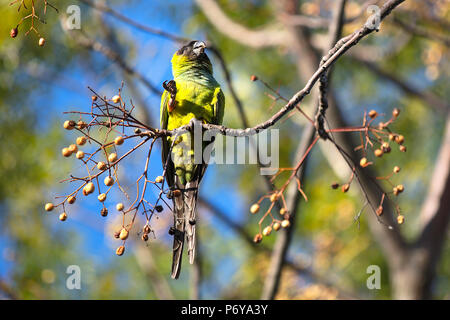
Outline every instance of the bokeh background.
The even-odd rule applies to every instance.
[[[69,209],[67,222],[58,221],[58,212],[44,212],[43,205],[54,197],[71,191],[71,185],[58,182],[80,167],[75,158],[63,159],[60,150],[76,138],[76,134],[63,130],[64,112],[72,110],[88,111],[90,106],[90,86],[102,95],[113,96],[124,81],[123,97],[135,101],[137,117],[157,126],[159,121],[159,94],[162,82],[172,78],[170,60],[180,44],[164,36],[142,30],[103,10],[94,9],[92,4],[104,5],[137,23],[181,37],[211,41],[220,51],[231,73],[231,79],[251,126],[265,120],[283,105],[283,101],[273,101],[262,83],[249,81],[255,74],[288,98],[303,87],[327,44],[328,30],[338,1],[323,0],[311,1],[216,0],[212,1],[56,1],[59,14],[48,8],[45,17],[46,24],[38,23],[37,28],[46,39],[46,45],[39,48],[35,34],[23,35],[31,23],[25,20],[16,39],[9,37],[10,29],[29,12],[4,0],[0,8],[0,207],[0,298],[16,299],[154,299],[209,298],[258,299],[263,297],[270,275],[271,253],[279,235],[274,233],[257,246],[250,240],[258,231],[259,216],[251,216],[248,207],[268,191],[256,165],[210,166],[202,184],[199,233],[201,272],[200,279],[185,260],[179,281],[170,280],[171,238],[166,234],[173,218],[167,210],[153,224],[156,236],[144,244],[133,231],[123,257],[115,256],[117,241],[112,234],[121,224],[114,208],[116,202],[126,200],[118,193],[106,202],[111,214],[101,218],[96,197],[82,199]],[[346,194],[329,188],[334,181],[344,182],[350,174],[337,152],[324,142],[312,152],[304,178],[304,189],[310,201],[300,201],[279,286],[272,296],[282,299],[338,299],[449,298],[450,259],[448,238],[449,174],[448,102],[449,98],[449,2],[444,1],[407,1],[382,23],[381,30],[364,39],[334,66],[331,84],[334,101],[344,123],[351,126],[361,125],[364,112],[373,109],[389,116],[395,106],[402,112],[392,128],[406,136],[407,154],[396,151],[376,161],[377,175],[387,175],[396,164],[403,170],[393,179],[406,187],[397,200],[406,219],[398,231],[405,242],[397,256],[406,257],[398,263],[395,251],[386,250],[386,239],[371,211],[366,209],[357,223],[355,217],[364,204],[364,197],[355,183]],[[279,123],[281,167],[291,167],[306,122],[299,112]],[[345,1],[345,21],[342,34],[347,35],[361,26],[368,17],[367,4],[382,4],[386,1],[350,1]],[[430,214],[440,213],[433,246],[439,250],[428,267],[420,267],[429,247],[423,244],[424,257],[415,255]],[[227,100],[224,124],[229,127],[242,128],[242,118],[231,96],[219,61],[211,54],[217,80],[222,84]],[[146,157],[144,151],[131,158],[120,170],[123,186],[133,194],[135,178],[139,175]],[[74,4],[81,7],[81,30],[65,31],[61,22],[68,6]],[[66,269],[70,264],[81,267],[81,290],[68,290]],[[366,285],[369,265],[378,265],[381,271],[381,289],[369,290]],[[158,149],[152,157],[150,172],[155,176],[162,172]],[[318,100],[306,99],[300,106],[312,115]],[[38,14],[43,17],[43,1],[35,1]],[[434,167],[443,151],[444,157],[437,175]],[[410,278],[401,273],[401,269],[419,272]],[[437,204],[433,212],[424,208],[429,202]],[[246,32],[235,33],[235,23]]]

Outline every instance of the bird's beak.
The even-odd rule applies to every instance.
[[[204,52],[205,48],[206,48],[206,44],[204,42],[200,41],[196,42],[198,43],[195,43],[194,50],[194,52],[198,55]]]

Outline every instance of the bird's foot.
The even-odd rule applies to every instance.
[[[176,86],[176,82],[173,80],[167,81],[167,80],[163,82],[163,88],[169,92],[170,96],[169,102],[168,105],[168,111],[171,112],[174,110],[177,104],[176,98],[177,90]]]

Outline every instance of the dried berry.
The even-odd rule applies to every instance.
[[[337,189],[339,187],[339,183],[335,182],[331,185],[332,190],[333,189]]]
[[[78,121],[77,125],[79,129],[85,129],[87,127],[87,123],[83,122],[85,121],[79,120],[81,121]]]
[[[378,113],[374,110],[371,110],[368,114],[370,118],[375,119],[373,118],[377,117]]]
[[[107,208],[103,207],[100,213],[101,213],[101,216],[105,217],[108,215],[108,211]]]
[[[399,166],[395,166],[393,169],[393,172],[396,173],[400,172],[400,170],[401,170]]]
[[[156,211],[158,212],[162,212],[163,210],[163,206],[159,205],[158,204],[155,208]]]
[[[177,189],[175,190],[173,190],[172,193],[173,197],[177,197],[181,196],[182,192],[181,194],[181,190]]]
[[[260,243],[262,240],[262,235],[260,234],[256,234],[253,240],[255,244],[256,243]]]
[[[258,77],[254,75],[251,75],[250,80],[253,81],[253,82],[258,80]]]
[[[376,213],[379,217],[380,216],[383,214],[383,207],[381,206],[379,206],[376,211]]]
[[[59,215],[59,220],[61,221],[65,221],[67,218],[67,214],[64,212]]]
[[[38,42],[38,45],[42,47],[42,45],[43,47],[46,41],[45,38],[41,37]]]
[[[11,28],[10,34],[11,38],[15,38],[18,34],[18,29],[17,27],[12,29]]]
[[[118,211],[122,211],[124,208],[124,207],[123,203],[118,203],[116,206],[116,210]]]
[[[106,194],[104,193],[102,193],[98,195],[98,199],[100,202],[104,202],[106,199]]]
[[[122,256],[125,250],[125,247],[123,246],[119,246],[116,251],[116,253],[118,256]]]
[[[350,185],[348,184],[344,184],[342,187],[342,192],[346,193],[346,191],[347,193],[350,187]]]

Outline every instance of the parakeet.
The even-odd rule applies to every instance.
[[[165,90],[162,95],[160,113],[161,129],[172,130],[189,124],[193,118],[203,123],[222,124],[224,114],[225,98],[220,86],[213,76],[213,70],[212,65],[205,51],[206,45],[201,41],[192,41],[176,51],[171,60],[174,80],[164,84]],[[171,191],[173,205],[174,225],[170,232],[174,237],[173,245],[172,278],[177,279],[180,275],[183,247],[186,239],[190,264],[194,263],[196,242],[195,236],[196,218],[196,204],[199,184],[204,174],[207,165],[204,161],[200,164],[194,163],[194,152],[193,137],[189,132],[176,137],[167,137],[162,139],[162,161],[166,168],[166,178]]]

